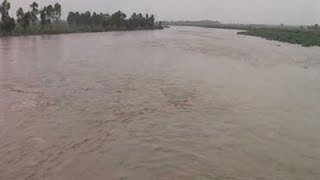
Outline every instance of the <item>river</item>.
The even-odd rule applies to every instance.
[[[316,47],[309,48],[252,37],[236,35],[236,30],[211,29],[192,27],[173,27],[165,30],[147,31],[93,33],[0,38],[0,180],[7,180],[143,180],[210,180],[320,180],[320,48]]]

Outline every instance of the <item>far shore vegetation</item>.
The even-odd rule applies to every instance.
[[[163,24],[166,25],[190,26],[194,26],[210,28],[232,29],[239,30],[243,31],[236,33],[240,35],[245,35],[261,37],[269,40],[273,40],[283,42],[294,44],[299,44],[306,47],[315,46],[320,46],[320,28],[318,24],[313,25],[309,26],[296,26],[280,24],[281,25],[269,25],[249,24],[251,25],[245,24],[223,24],[217,21],[210,21],[208,20],[204,21],[164,21]]]
[[[112,14],[104,13],[99,13],[87,11],[83,13],[77,12],[69,12],[66,21],[61,20],[62,10],[62,6],[58,3],[52,5],[48,5],[40,8],[37,2],[33,2],[27,9],[19,8],[16,13],[16,18],[11,17],[9,12],[11,8],[11,3],[5,0],[0,5],[0,36],[17,36],[26,35],[49,34],[74,33],[81,32],[101,32],[110,31],[133,30],[144,30],[163,29],[160,23],[156,23],[154,15],[134,13],[129,17],[123,12],[119,11]]]
[[[285,29],[277,28],[279,29],[269,28],[265,28],[261,29],[257,28],[252,28],[246,31],[240,32],[238,32],[238,34],[243,35],[247,35],[260,37],[264,38],[268,40],[273,40],[290,43],[293,44],[299,44],[306,47],[315,46],[320,46],[320,30],[318,29],[318,25],[315,25],[314,28],[304,29],[303,28],[294,30],[290,29]]]

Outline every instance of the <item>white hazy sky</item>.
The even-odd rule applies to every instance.
[[[99,12],[113,12],[119,10],[121,10],[129,14],[133,12],[152,13],[156,15],[157,19],[162,20],[217,20],[228,23],[249,23],[272,24],[278,24],[282,23],[287,24],[320,24],[320,0],[37,0],[41,7],[49,3],[53,4],[57,2],[61,3],[63,8],[64,18],[65,18],[68,11],[83,11],[87,10]],[[12,6],[11,14],[15,14],[16,9],[19,7],[27,8],[34,0],[8,0],[11,2]]]

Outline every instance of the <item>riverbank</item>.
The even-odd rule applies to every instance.
[[[120,27],[121,28],[113,27],[106,27],[94,25],[90,26],[83,25],[70,25],[66,23],[62,23],[60,24],[52,24],[43,26],[41,25],[33,25],[25,29],[18,27],[13,31],[9,33],[0,32],[0,37],[17,36],[41,35],[62,34],[76,33],[97,32],[121,31],[126,31],[147,30],[160,30],[164,29],[162,26],[158,25],[143,27],[134,28]]]
[[[252,24],[224,24],[217,21],[179,21],[175,22],[164,22],[165,25],[188,26],[202,27],[206,28],[227,29],[241,30],[243,31],[236,34],[242,35],[246,35],[260,37],[264,38],[268,40],[272,40],[294,44],[299,44],[306,47],[315,46],[320,46],[320,29],[318,25],[310,26],[301,26],[279,25],[274,25]]]
[[[282,42],[285,42],[293,44],[299,44],[306,47],[315,46],[320,46],[320,31],[318,30],[299,30],[279,29],[270,29],[263,28],[261,29],[251,29],[241,32],[236,33],[240,35],[245,35],[261,37],[266,39],[269,40],[274,40]]]

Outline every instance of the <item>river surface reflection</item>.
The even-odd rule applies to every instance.
[[[186,27],[173,27],[165,30],[74,34],[45,36],[12,37],[0,38],[0,179],[9,180],[42,180],[133,179],[185,180],[192,179],[216,179],[245,180],[249,179],[314,180],[320,179],[320,47],[309,48],[256,38],[236,35],[237,31],[229,30]]]

